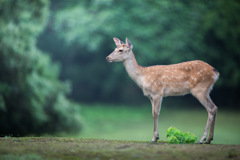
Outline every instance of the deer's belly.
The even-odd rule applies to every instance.
[[[183,86],[180,86],[176,87],[164,87],[163,91],[163,95],[164,97],[169,96],[173,96],[184,95],[190,93],[190,91],[189,87],[185,86],[187,87]]]

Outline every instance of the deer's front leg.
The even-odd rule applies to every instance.
[[[159,138],[158,123],[158,118],[160,113],[162,98],[162,96],[152,96],[154,97],[150,97],[150,98],[152,105],[152,113],[154,120],[154,130],[152,142],[157,142],[157,141]]]

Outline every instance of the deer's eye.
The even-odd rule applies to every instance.
[[[119,50],[119,52],[122,52],[124,50]]]

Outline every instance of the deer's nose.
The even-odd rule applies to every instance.
[[[106,57],[106,60],[109,61],[109,57]]]

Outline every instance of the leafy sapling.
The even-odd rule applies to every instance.
[[[167,143],[176,144],[192,144],[196,142],[197,141],[197,137],[193,134],[189,132],[183,133],[179,130],[174,127],[169,127],[167,130],[167,137],[169,142]]]

